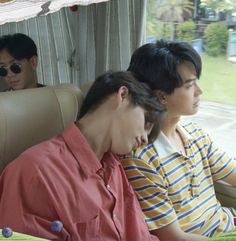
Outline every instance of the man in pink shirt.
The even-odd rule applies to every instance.
[[[52,240],[81,241],[103,240],[108,241],[150,241],[159,239],[150,234],[146,225],[141,209],[133,191],[129,184],[122,167],[115,154],[122,155],[127,153],[141,145],[147,144],[150,131],[154,139],[157,133],[152,126],[161,111],[158,104],[148,88],[143,83],[137,82],[130,72],[109,72],[97,78],[88,93],[81,108],[80,117],[77,123],[72,123],[59,135],[49,140],[43,142],[28,149],[6,167],[0,178],[0,229],[7,226],[16,231]],[[54,229],[50,228],[56,219],[62,225]]]

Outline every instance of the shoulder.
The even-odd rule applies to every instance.
[[[179,125],[181,126],[190,133],[196,131],[202,130],[202,128],[196,123],[188,120],[182,119],[181,121],[180,119]]]
[[[23,152],[14,160],[6,167],[10,166],[9,167],[9,171],[14,172],[12,173],[17,172],[21,173],[21,175],[34,175],[39,172],[43,169],[48,169],[53,165],[57,165],[56,162],[60,161],[59,155],[56,153],[60,152],[60,146],[61,144],[59,140],[58,142],[58,137],[55,137],[48,140],[42,142],[31,147],[30,147]]]
[[[147,165],[151,166],[152,164],[154,165],[159,161],[159,157],[158,153],[153,144],[149,144],[149,145],[137,148],[137,149],[130,154],[123,157],[122,158],[122,163],[128,165],[132,165],[130,164],[135,163],[136,165],[140,165],[143,166]],[[154,163],[155,161],[155,164]]]
[[[133,154],[133,157],[140,159],[148,160],[154,156],[157,157],[158,155],[158,153],[153,144],[153,143],[146,146],[142,147],[141,147],[135,150]]]
[[[198,124],[191,121],[185,120],[184,119],[179,122],[179,124],[180,126],[186,130],[184,131],[187,131],[190,135],[195,136],[204,135],[204,136],[209,134],[199,125]]]
[[[195,144],[201,147],[207,147],[211,146],[213,141],[212,140],[209,134],[204,130],[196,123],[190,122],[188,121],[187,123],[184,119],[183,121],[181,120],[180,124],[182,127],[190,136],[191,143],[195,145]]]

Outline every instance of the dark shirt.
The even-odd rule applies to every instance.
[[[10,87],[10,88],[3,90],[3,92],[10,91],[14,91],[14,89]],[[37,88],[43,87],[47,86],[39,83],[38,83],[37,84]]]

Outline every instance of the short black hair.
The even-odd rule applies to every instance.
[[[163,112],[163,108],[160,104],[150,88],[144,83],[138,81],[131,72],[125,71],[120,71],[116,72],[108,71],[97,78],[89,90],[82,104],[80,111],[79,118],[81,118],[87,113],[94,111],[98,107],[111,95],[117,92],[121,86],[126,86],[128,90],[128,97],[132,105],[142,107],[146,112],[146,121],[155,124],[155,127],[149,137],[149,141],[153,141],[157,137],[159,130],[158,124],[158,120],[159,114]]]
[[[175,88],[182,86],[183,82],[177,70],[178,65],[186,61],[192,63],[196,70],[197,78],[200,78],[202,65],[200,56],[194,48],[189,44],[185,42],[159,40],[155,43],[149,43],[142,46],[135,50],[133,54],[129,65],[128,70],[134,73],[138,80],[144,82],[150,86],[154,90],[162,90],[169,94],[173,92]]]
[[[33,56],[38,56],[37,51],[37,47],[34,41],[28,36],[24,34],[20,33],[16,33],[14,34],[4,35],[1,37],[0,38],[0,51],[5,50],[13,57],[17,60],[26,59],[24,58],[28,59],[32,57]]]

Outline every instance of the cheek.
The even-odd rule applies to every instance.
[[[192,91],[187,91],[185,92],[177,98],[176,97],[175,102],[183,105],[190,104],[192,101],[194,97],[194,92]]]
[[[131,141],[130,143],[127,138],[124,135],[119,141],[117,137],[115,142],[113,142],[111,149],[112,152],[119,155],[123,155],[129,153],[132,149]]]
[[[168,99],[166,106],[166,107],[168,110],[172,109],[176,109],[176,110],[180,108],[181,108],[181,107],[183,104],[185,100],[181,97],[175,97],[177,98],[172,98]]]
[[[28,78],[32,76],[32,72],[34,72],[30,69],[26,68],[21,72],[21,76],[26,77],[24,78]]]

